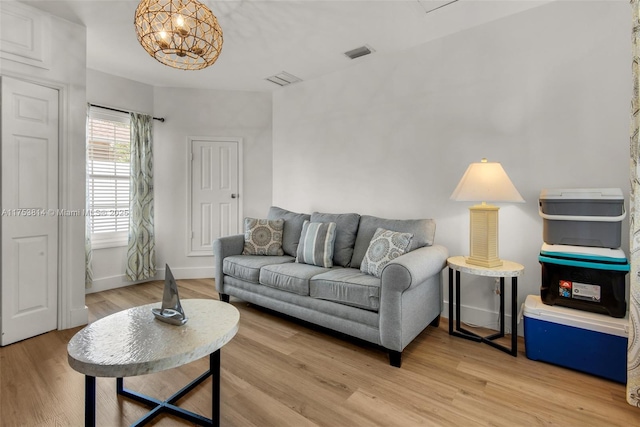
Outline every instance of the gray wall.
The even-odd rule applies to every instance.
[[[631,87],[629,7],[626,2],[555,2],[463,31],[397,54],[365,56],[347,70],[310,81],[295,84],[274,93],[273,150],[273,203],[296,211],[357,212],[394,218],[433,217],[437,223],[436,241],[449,249],[451,256],[468,254],[468,203],[454,202],[448,199],[469,163],[485,158],[502,163],[527,204],[500,204],[500,256],[524,264],[526,276],[520,281],[519,302],[523,302],[527,294],[539,294],[540,270],[537,258],[542,242],[542,220],[538,215],[537,198],[542,188],[567,187],[621,187],[628,204],[628,136]],[[495,327],[498,302],[490,279],[466,277],[463,286],[465,301],[464,318],[478,324]],[[623,224],[623,248],[628,252],[628,225]]]

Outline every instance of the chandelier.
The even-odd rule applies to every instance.
[[[222,30],[210,9],[196,0],[141,0],[136,10],[134,22],[138,39],[143,48],[153,57],[160,62],[171,67],[186,70],[197,70],[210,66],[216,61],[221,51],[223,42]]]

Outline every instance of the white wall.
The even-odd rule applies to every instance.
[[[519,303],[529,294],[539,294],[540,268],[537,259],[542,241],[542,221],[537,214],[540,189],[559,187],[622,187],[628,204],[628,151],[629,107],[631,94],[629,5],[625,2],[556,2],[463,31],[397,54],[362,57],[348,70],[286,87],[274,94],[273,149],[273,204],[295,211],[355,212],[393,218],[434,218],[437,223],[436,242],[447,247],[451,255],[468,254],[468,204],[450,201],[449,197],[469,163],[485,158],[501,162],[527,204],[503,205],[500,211],[500,256],[524,264],[526,273],[519,283]],[[490,279],[465,277],[463,285],[463,318],[474,323],[495,327],[498,304]],[[628,224],[623,225],[623,249],[628,252]]]
[[[60,151],[60,198],[59,205],[60,209],[75,210],[83,209],[85,204],[85,170],[83,166],[85,157],[86,47],[86,29],[80,26],[39,11],[23,4],[10,2],[1,4],[2,8],[26,11],[28,17],[44,17],[42,28],[44,32],[44,60],[41,67],[6,59],[0,60],[0,74],[51,87],[59,90],[61,102],[60,115],[61,126]],[[84,248],[84,221],[82,217],[66,216],[60,218],[60,252],[58,325],[60,329],[75,327],[87,323],[88,313],[85,305],[84,282],[85,263]],[[36,39],[36,33],[30,34]]]
[[[243,141],[244,158],[243,163],[244,174],[243,178],[244,188],[239,190],[243,202],[244,216],[265,216],[272,200],[272,166],[270,160],[272,156],[272,102],[270,93],[231,91],[196,90],[154,87],[154,114],[165,118],[167,122],[155,125],[154,140],[154,177],[157,266],[163,268],[167,262],[176,278],[213,277],[213,256],[187,257],[187,200],[188,180],[187,171],[189,159],[187,140],[188,136],[211,137],[240,137]]]
[[[201,257],[187,257],[187,171],[188,161],[187,136],[202,136],[242,137],[244,147],[244,189],[240,191],[243,201],[244,215],[264,217],[271,203],[271,162],[264,159],[271,159],[271,93],[195,90],[155,87],[93,70],[87,70],[87,98],[90,103],[132,111],[144,112],[167,119],[164,123],[154,120],[154,180],[156,251],[157,278],[164,278],[164,266],[167,262],[176,278],[200,278],[213,276],[213,256]],[[124,276],[126,264],[126,247],[93,250],[94,285],[86,292],[94,292],[129,285]]]

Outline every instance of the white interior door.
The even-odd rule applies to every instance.
[[[241,139],[233,138],[189,138],[189,144],[191,152],[190,185],[189,193],[190,197],[190,222],[188,230],[189,241],[188,246],[190,256],[212,256],[212,243],[216,238],[239,233],[239,215],[241,211],[240,176]]]
[[[2,76],[2,111],[1,184],[2,190],[1,249],[1,345],[5,345],[55,329],[57,325],[58,249],[58,90]]]

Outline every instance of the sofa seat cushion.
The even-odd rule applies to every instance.
[[[328,271],[330,269],[307,264],[295,263],[286,263],[266,266],[261,269],[259,279],[260,284],[278,289],[284,291],[295,293],[299,295],[308,296],[310,291],[310,286],[309,282],[311,278],[317,275]]]
[[[380,304],[380,287],[381,281],[379,278],[363,273],[357,269],[351,268],[346,268],[342,269],[333,269],[325,273],[319,274],[313,277],[310,282],[309,295],[314,298],[323,299],[373,311],[378,311]]]
[[[223,263],[223,273],[229,276],[254,283],[259,283],[260,271],[262,267],[273,264],[292,263],[296,258],[289,256],[273,256],[251,255],[236,255],[234,256],[229,256],[224,258]]]

